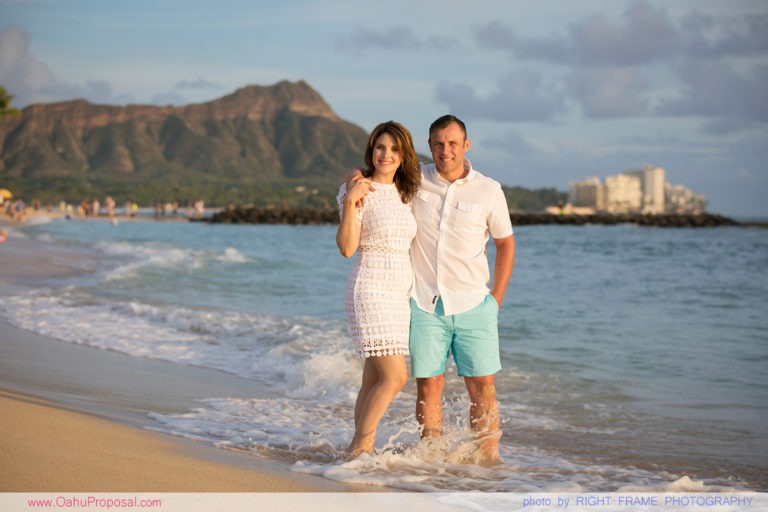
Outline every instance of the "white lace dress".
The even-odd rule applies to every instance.
[[[345,303],[350,333],[360,356],[366,357],[409,353],[410,293],[413,282],[413,273],[409,253],[410,245],[416,233],[416,223],[409,205],[403,204],[395,185],[386,185],[375,183],[375,191],[368,193],[364,205],[356,210],[356,217],[361,226],[361,238],[356,262],[349,276],[346,287]],[[342,185],[337,198],[341,215],[343,211],[343,199],[346,195],[346,185]]]

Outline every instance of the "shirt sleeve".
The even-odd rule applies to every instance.
[[[347,194],[347,190],[346,183],[343,183],[340,187],[337,196],[337,202],[339,210],[339,219],[341,219],[343,215],[344,204],[344,200]],[[363,208],[355,207],[355,215],[356,221],[358,225],[362,224]]]
[[[513,234],[513,228],[511,222],[509,210],[507,203],[506,198],[500,185],[497,185],[492,196],[491,209],[488,220],[489,232],[494,239],[498,239],[505,238]]]

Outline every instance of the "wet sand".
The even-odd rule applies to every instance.
[[[0,492],[255,492],[340,491],[342,487],[319,479],[291,474],[287,470],[246,455],[226,452],[132,427],[75,410],[65,405],[14,392],[0,391],[0,429],[4,433],[0,438],[0,450],[3,460],[0,470]]]

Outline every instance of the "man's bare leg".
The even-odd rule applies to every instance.
[[[465,377],[465,384],[468,391],[471,403],[470,410],[470,422],[472,429],[478,433],[478,445],[483,454],[483,464],[495,464],[500,461],[499,448],[499,441],[501,436],[499,412],[495,394],[494,375],[480,377]]]
[[[442,433],[443,420],[442,401],[442,396],[445,379],[444,374],[435,377],[425,378],[417,378],[417,392],[416,415],[417,421],[421,427],[421,437],[439,437]]]

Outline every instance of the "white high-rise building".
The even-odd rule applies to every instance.
[[[665,213],[665,170],[661,167],[657,167],[650,165],[645,165],[643,172],[643,205],[642,209],[643,213],[660,214]]]
[[[703,195],[695,193],[681,185],[675,185],[667,184],[665,188],[666,202],[666,211],[669,213],[676,213],[680,214],[685,213],[701,213],[706,211],[707,201]]]
[[[595,177],[589,177],[584,180],[579,182],[573,181],[569,182],[568,197],[569,202],[575,207],[583,207],[592,208],[599,211],[605,209],[605,188],[601,183],[599,178]]]
[[[642,206],[643,194],[641,177],[634,173],[626,173],[618,175],[606,177],[605,182],[605,191],[606,211],[613,213],[624,213],[640,211]]]

